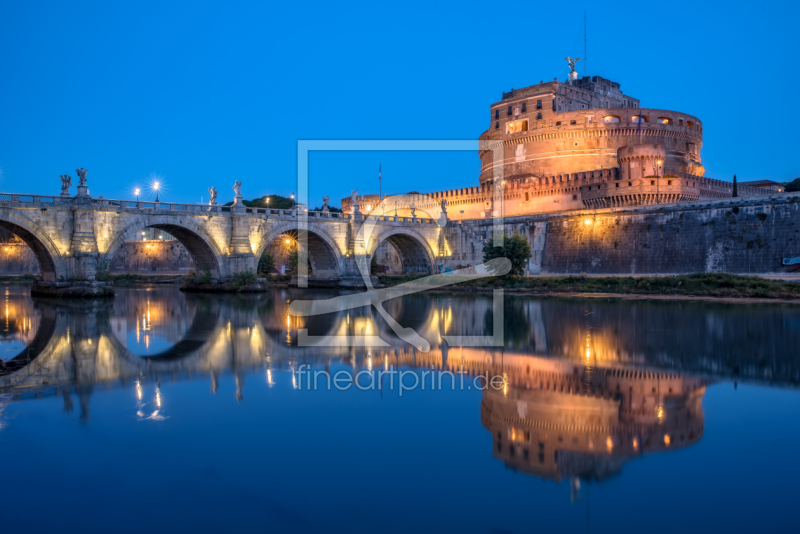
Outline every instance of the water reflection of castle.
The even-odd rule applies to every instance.
[[[500,391],[485,389],[481,405],[481,422],[492,434],[494,455],[512,468],[544,478],[558,480],[569,477],[601,480],[619,472],[626,461],[643,454],[681,448],[697,443],[703,436],[703,414],[701,404],[705,388],[704,380],[675,374],[626,368],[599,368],[532,357],[525,365],[525,372],[509,376],[507,387]]]

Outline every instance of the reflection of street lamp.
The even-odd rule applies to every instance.
[[[153,185],[153,187],[156,192],[156,197],[155,202],[159,202],[159,195],[158,197],[159,189],[159,185],[160,185],[158,181],[155,181]]]

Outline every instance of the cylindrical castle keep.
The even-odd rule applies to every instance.
[[[631,145],[658,144],[664,148],[664,171],[668,173],[685,173],[702,176],[704,172],[700,155],[702,144],[702,125],[697,118],[687,114],[655,109],[592,109],[552,114],[546,119],[543,113],[516,113],[512,105],[512,113],[504,120],[494,120],[491,128],[482,134],[480,183],[486,183],[501,175],[506,180],[583,172],[595,169],[616,167],[618,163],[617,153],[620,148]],[[502,144],[503,161],[494,161],[499,148],[498,142]]]

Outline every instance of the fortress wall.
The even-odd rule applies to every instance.
[[[664,212],[657,212],[584,215],[548,221],[540,268],[543,274],[639,274],[713,272],[752,273],[785,273],[781,258],[800,256],[800,202],[788,203],[768,203],[735,207],[716,207]]]

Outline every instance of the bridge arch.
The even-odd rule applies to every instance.
[[[319,231],[315,228],[310,228],[307,232],[308,254],[313,276],[321,276],[338,277],[344,271],[343,260],[344,255],[335,241],[324,231]],[[288,235],[297,240],[300,236],[297,223],[284,223],[271,228],[268,233],[264,235],[256,251],[255,257],[257,262],[267,247],[281,235]]]
[[[414,273],[435,274],[435,259],[436,255],[425,238],[413,228],[391,227],[369,237],[367,253],[373,255],[377,249],[383,242],[387,242],[394,247],[400,258],[404,273]]]
[[[67,276],[62,264],[63,260],[57,247],[40,226],[30,220],[7,209],[2,209],[0,213],[0,227],[5,229],[17,235],[32,251],[39,265],[42,280],[46,282],[56,282],[60,276]]]
[[[140,216],[116,235],[102,254],[101,260],[111,261],[118,250],[125,242],[135,240],[137,231],[145,227],[163,230],[173,236],[184,246],[191,256],[197,268],[207,267],[213,278],[220,278],[226,275],[224,255],[214,240],[205,229],[190,220],[178,217],[162,216]]]

